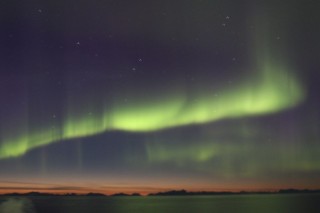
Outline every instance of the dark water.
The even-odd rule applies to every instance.
[[[142,213],[147,212],[158,213],[183,212],[181,213],[196,212],[210,212],[233,213],[237,212],[242,213],[254,212],[261,213],[320,213],[320,194],[316,195],[310,195],[297,194],[293,195],[246,195],[212,196],[187,196],[153,197],[39,197],[17,198],[4,197],[0,198],[0,213],[24,213],[28,212],[47,213],[102,213],[125,212]]]

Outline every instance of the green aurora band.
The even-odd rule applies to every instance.
[[[120,91],[114,95],[115,100],[100,105],[98,110],[90,104],[93,102],[81,97],[80,104],[74,101],[72,93],[67,102],[68,109],[60,124],[56,125],[50,123],[46,125],[38,125],[33,129],[29,129],[27,125],[22,125],[22,129],[17,129],[13,132],[1,130],[8,135],[2,135],[0,146],[0,159],[15,157],[21,156],[32,149],[55,142],[77,138],[86,137],[105,132],[115,130],[137,132],[148,132],[182,126],[214,122],[219,120],[263,115],[274,113],[296,106],[304,100],[306,91],[293,70],[281,54],[278,58],[271,49],[270,43],[266,37],[267,33],[265,29],[260,32],[256,33],[253,40],[254,45],[251,58],[254,63],[245,69],[251,71],[235,84],[227,86],[218,90],[212,88],[212,82],[196,82],[192,85],[185,85],[181,84],[165,91],[150,90],[150,96],[144,96],[144,92],[132,90],[128,92]],[[205,159],[208,154],[201,154],[200,159]],[[28,123],[27,119],[21,120],[22,124]],[[124,103],[123,98],[129,98],[128,102]],[[87,102],[87,106],[82,105]]]
[[[257,76],[254,81],[247,82],[245,81],[233,88],[229,88],[217,96],[207,91],[208,88],[199,88],[196,93],[196,100],[187,100],[187,93],[180,92],[166,95],[161,98],[153,98],[139,102],[132,102],[122,105],[115,103],[112,109],[108,108],[102,114],[96,115],[92,115],[74,116],[70,113],[61,128],[48,128],[40,131],[21,134],[16,138],[5,138],[0,145],[0,158],[18,157],[24,154],[28,151],[37,147],[63,140],[89,136],[112,130],[143,132],[155,131],[167,128],[195,124],[202,124],[228,118],[237,118],[247,116],[254,116],[275,113],[288,108],[293,107],[300,103],[303,99],[305,95],[304,89],[297,79],[281,66],[277,66],[273,64],[268,64],[260,69]]]

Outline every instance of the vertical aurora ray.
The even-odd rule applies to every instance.
[[[207,135],[202,132],[190,139],[175,135],[168,137],[156,136],[146,141],[146,147],[148,160],[151,165],[173,165],[181,170],[192,168],[194,172],[204,173],[211,177],[236,179],[241,178],[272,178],[271,173],[277,174],[279,178],[282,174],[306,174],[319,171],[320,167],[319,160],[319,150],[310,144],[306,146],[304,141],[295,142],[290,140],[287,135],[283,137],[277,134],[272,137],[264,135],[260,129],[258,135],[248,137],[241,133],[235,133],[235,127],[230,127],[227,122],[228,130],[223,136],[211,134]],[[217,116],[214,120],[225,118],[237,118],[254,115],[273,113],[293,107],[302,102],[306,96],[306,91],[299,81],[292,64],[286,53],[285,48],[272,40],[277,40],[271,34],[265,21],[255,18],[261,22],[254,24],[255,30],[251,36],[254,44],[251,57],[253,61],[251,69],[252,74],[235,88],[225,90],[219,101],[215,99],[205,99],[213,101],[207,104],[214,107],[219,106]],[[210,117],[206,110],[199,111],[205,118]],[[235,134],[235,139],[229,136]],[[213,127],[211,132],[216,132]]]

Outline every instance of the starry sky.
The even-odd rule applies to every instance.
[[[319,77],[319,2],[315,0],[266,0],[262,1],[210,0],[159,1],[141,0],[134,1],[124,0],[47,0],[5,0],[0,2],[0,192],[12,192],[41,191],[57,193],[71,192],[82,193],[91,191],[109,194],[115,192],[135,192],[146,193],[171,189],[204,190],[274,190],[282,188],[320,188],[320,100],[318,96],[320,90]]]

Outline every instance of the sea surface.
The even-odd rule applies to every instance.
[[[283,195],[275,194],[273,195],[226,195],[222,196],[218,195],[212,196],[171,196],[139,197],[78,197],[80,196],[71,197],[0,197],[0,213],[119,213],[127,212],[138,213],[179,213],[198,212],[227,213],[280,213],[320,213],[320,194],[291,194]]]

